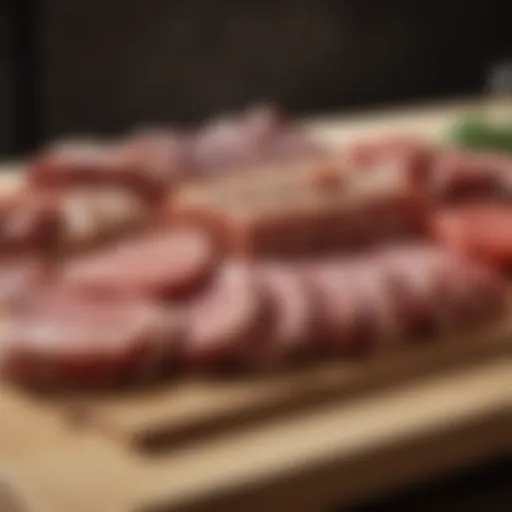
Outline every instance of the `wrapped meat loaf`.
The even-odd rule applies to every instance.
[[[214,181],[198,181],[184,185],[171,196],[166,209],[169,220],[176,224],[202,225],[211,231],[230,253],[249,255],[296,255],[339,248],[363,246],[381,240],[389,240],[406,235],[423,233],[425,228],[424,207],[421,197],[408,179],[401,174],[375,168],[362,172],[349,171],[336,159],[331,158],[317,163],[297,163],[284,168],[280,166],[258,168],[242,174],[220,176]]]

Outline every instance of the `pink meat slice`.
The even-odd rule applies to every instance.
[[[288,265],[271,263],[265,263],[258,268],[257,277],[268,295],[271,311],[270,315],[271,327],[268,339],[260,353],[264,365],[273,366],[294,361],[303,357],[309,350],[313,333],[314,319],[315,312],[313,298],[299,272],[295,271]]]
[[[2,307],[19,296],[23,296],[43,283],[46,278],[47,274],[45,266],[42,261],[34,257],[27,256],[15,259],[12,258],[0,260],[0,307]]]
[[[351,272],[353,276],[353,292],[359,301],[359,308],[364,314],[366,319],[362,327],[364,335],[361,341],[361,348],[371,348],[376,345],[387,345],[399,343],[403,338],[405,331],[404,321],[400,313],[399,304],[394,294],[392,285],[378,258],[368,257],[359,262],[354,264]]]
[[[181,297],[198,289],[211,277],[217,262],[217,254],[209,236],[201,231],[188,229],[178,229],[170,231],[149,234],[122,242],[98,252],[77,259],[68,264],[63,271],[63,282],[72,288],[99,295],[115,295],[138,296],[155,299],[167,299]]]
[[[195,368],[220,368],[237,366],[242,367],[247,365],[258,344],[265,343],[265,315],[267,306],[253,270],[245,263],[230,261],[223,264],[208,287],[182,306],[185,322],[185,340],[183,346],[183,359],[186,365]]]
[[[356,344],[358,344],[361,332],[361,326],[365,321],[365,312],[360,306],[360,300],[354,292],[354,279],[350,272],[350,262],[342,261],[319,262],[308,265],[302,269],[307,283],[311,290],[312,295],[317,302],[316,309],[317,318],[315,323],[318,327],[320,341],[320,345],[316,347],[321,352],[326,351],[330,353],[344,353],[353,351]]]
[[[1,347],[0,358],[2,373],[13,380],[41,388],[58,387],[62,390],[72,387],[84,387],[109,385],[128,379],[148,378],[156,375],[171,364],[174,352],[181,335],[181,326],[177,315],[173,312],[143,301],[125,300],[101,300],[70,294],[68,290],[51,290],[45,289],[33,294],[14,304],[2,320],[0,332]]]
[[[424,245],[413,246],[393,249],[384,252],[380,257],[382,261],[400,308],[408,334],[414,336],[430,336],[442,330],[445,322],[446,312],[443,305],[446,300],[442,269],[444,261],[442,252],[437,248]]]

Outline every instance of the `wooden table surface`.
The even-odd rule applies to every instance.
[[[338,371],[322,370],[320,380],[311,373],[275,383],[249,383],[246,387],[236,384],[187,383],[173,390],[119,400],[93,402],[93,423],[77,429],[70,426],[70,416],[58,404],[34,398],[6,386],[0,387],[0,472],[52,512],[127,512],[169,510],[316,510],[350,503],[504,454],[512,451],[512,335],[512,324],[508,318],[500,334],[481,335],[486,343],[464,340],[415,349],[415,353],[391,355],[358,366],[339,364]],[[435,136],[468,107],[461,103],[345,120],[323,120],[309,123],[312,130],[329,140],[348,139],[361,133],[404,130]],[[245,417],[246,412],[231,408],[235,397],[241,405],[247,400],[279,399],[283,404],[283,390],[311,393],[311,385],[324,386],[327,381],[329,389],[347,386],[347,393],[278,415],[262,415],[257,421],[228,427],[228,420],[216,431],[210,414],[231,414],[228,418]],[[137,447],[139,436],[131,435],[149,427],[142,420],[151,413],[153,423],[161,422],[175,434],[177,413],[208,427],[187,442],[155,453]],[[12,184],[18,179],[16,171],[5,178]]]

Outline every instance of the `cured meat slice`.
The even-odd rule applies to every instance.
[[[329,162],[293,166],[286,172],[274,172],[269,167],[258,172],[232,176],[223,176],[218,179],[184,186],[170,201],[168,208],[170,218],[176,223],[204,226],[233,254],[248,256],[278,256],[293,254],[307,254],[342,248],[374,244],[378,241],[417,235],[425,231],[425,212],[422,200],[407,182],[397,175],[375,172],[371,176],[361,173],[348,173]],[[322,172],[322,179],[318,179],[318,172]]]
[[[134,194],[117,189],[107,188],[90,189],[76,188],[58,192],[54,191],[30,190],[20,194],[4,211],[0,219],[0,238],[3,253],[37,252],[50,255],[56,251],[65,253],[95,246],[99,243],[109,240],[122,233],[135,230],[148,224],[151,217],[151,209]]]
[[[433,197],[443,200],[452,200],[472,198],[501,197],[510,193],[512,183],[511,179],[512,173],[512,159],[506,156],[486,153],[463,151],[445,151],[440,153],[433,159],[428,182],[428,191]]]
[[[347,159],[350,164],[356,167],[363,168],[368,168],[384,166],[389,166],[398,171],[402,171],[416,183],[423,183],[428,177],[433,151],[425,142],[417,138],[405,135],[395,135],[391,136],[358,141],[349,146],[347,153]]]
[[[41,290],[12,305],[2,317],[0,328],[0,365],[3,375],[15,381],[42,389],[53,388],[63,389],[82,388],[111,385],[121,382],[155,377],[171,364],[176,345],[180,341],[181,329],[179,319],[173,312],[145,302],[126,300],[102,300],[85,298],[75,294],[69,294],[69,290]]]
[[[408,333],[419,338],[432,336],[438,333],[462,329],[479,322],[484,321],[502,312],[506,302],[506,286],[503,280],[491,270],[461,256],[456,253],[439,248],[418,245],[418,246],[391,250],[381,256],[394,288],[394,292],[401,307],[402,314],[408,325]]]
[[[6,202],[0,212],[0,250],[2,254],[43,253],[52,248],[56,243],[61,223],[61,219],[58,208],[52,198],[43,194],[39,194],[29,189],[24,189],[19,191]]]
[[[371,348],[376,345],[393,345],[402,341],[406,328],[389,276],[378,260],[368,256],[361,262],[353,265],[351,272],[354,280],[353,293],[358,297],[361,310],[365,311],[366,323],[363,327],[362,347],[367,346]]]
[[[185,364],[192,368],[215,369],[253,366],[255,354],[260,350],[266,350],[265,346],[268,342],[268,304],[254,272],[248,265],[239,262],[231,261],[223,264],[208,287],[182,306],[185,322],[185,339],[182,356]]]
[[[497,268],[507,270],[512,267],[512,207],[508,205],[486,204],[481,203],[461,206],[438,211],[433,217],[432,223],[434,236],[443,244],[451,248],[469,255],[488,263]]]
[[[199,230],[178,229],[169,231],[144,234],[135,239],[126,240],[97,252],[76,259],[65,266],[63,270],[63,281],[67,286],[91,294],[103,296],[137,296],[155,299],[168,299],[181,297],[197,290],[208,281],[217,266],[217,253],[207,234]]]
[[[305,282],[297,271],[283,264],[271,263],[264,263],[257,270],[257,279],[266,291],[271,310],[270,315],[271,328],[267,340],[262,348],[256,347],[257,354],[256,359],[263,360],[262,365],[271,367],[296,361],[301,360],[310,352],[311,344],[311,338],[314,334],[315,306],[314,301]]]
[[[446,260],[443,270],[443,278],[445,293],[445,299],[446,310],[449,314],[447,318],[447,327],[453,329],[460,329],[485,322],[497,317],[503,313],[508,302],[508,289],[506,281],[489,268],[462,257],[455,256]]]
[[[120,143],[102,143],[95,141],[69,141],[48,149],[36,158],[29,175],[30,181],[40,187],[86,186],[118,186],[129,189],[145,198],[153,200],[166,193],[173,177],[179,172],[176,168],[182,160],[176,153],[181,149],[179,143],[172,140],[164,142],[145,137]]]
[[[129,192],[110,188],[102,188],[91,190],[77,189],[63,193],[57,199],[61,224],[58,240],[59,249],[67,252],[92,247],[127,232],[132,232],[148,224],[151,217],[151,210],[135,195]]]
[[[45,281],[47,274],[45,266],[39,259],[29,256],[21,257],[5,259],[0,260],[0,308],[3,308],[13,300],[19,296],[23,296],[28,292]]]
[[[443,257],[443,252],[434,246],[419,245],[414,247],[405,247],[387,250],[379,256],[388,275],[406,327],[406,331],[409,335],[419,337],[430,337],[438,333],[443,329],[444,319],[447,313],[443,306],[446,301],[444,275],[442,271]]]
[[[361,295],[357,296],[354,275],[351,271],[350,264],[346,261],[334,261],[330,260],[305,265],[302,270],[304,276],[317,303],[316,313],[318,317],[315,323],[319,331],[320,343],[315,347],[320,353],[325,352],[329,354],[348,354],[360,349],[367,339],[366,333],[373,330],[373,325],[369,329],[369,324],[372,320],[369,313],[370,309],[369,304],[361,301]]]

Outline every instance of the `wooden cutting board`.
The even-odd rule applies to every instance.
[[[500,453],[512,451],[512,315],[480,331],[377,355],[369,360],[327,363],[289,373],[235,381],[184,380],[141,391],[100,397],[58,397],[39,399],[7,386],[0,387],[0,511],[9,512],[7,496],[29,500],[29,509],[62,512],[142,512],[184,510],[318,510],[330,505],[347,503]],[[309,128],[327,140],[347,139],[362,133],[397,129],[437,136],[467,105],[460,103],[350,120],[309,122]],[[11,187],[19,181],[19,172],[15,166],[7,179]]]

